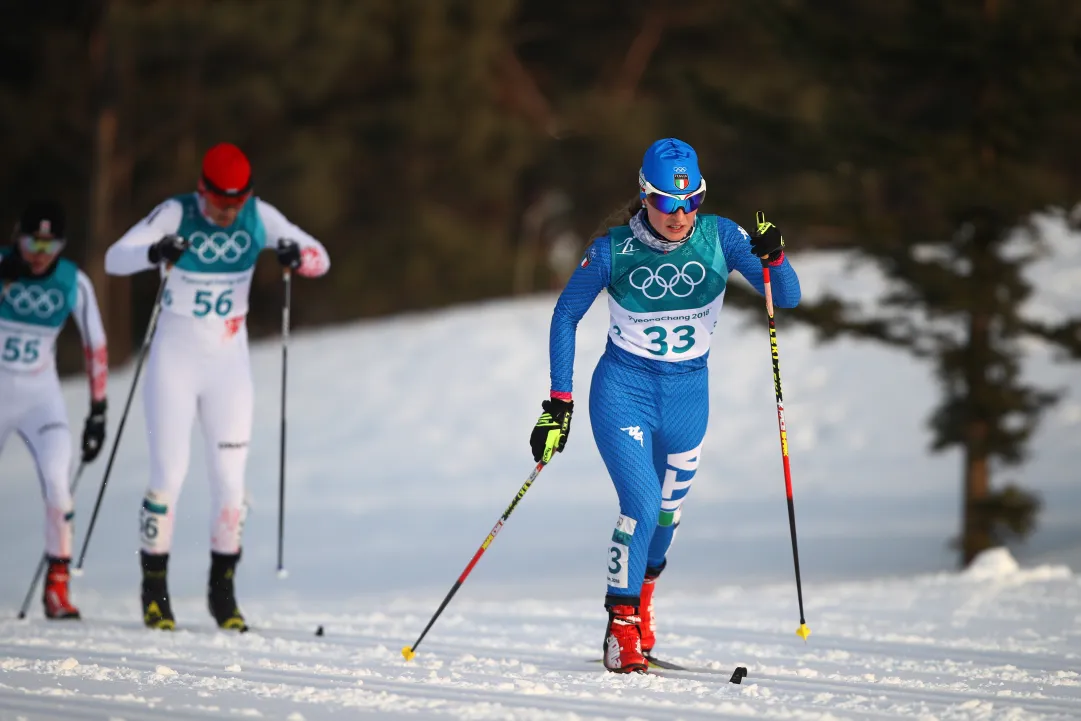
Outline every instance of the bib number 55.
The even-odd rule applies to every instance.
[[[35,362],[39,357],[39,350],[40,338],[31,338],[24,340],[17,336],[9,336],[5,340],[0,356],[0,360],[7,362],[21,362],[29,364]]]
[[[233,307],[232,294],[234,289],[226,289],[215,297],[215,291],[209,290],[199,290],[195,292],[193,316],[198,317],[205,317],[212,312],[221,317],[227,316]]]

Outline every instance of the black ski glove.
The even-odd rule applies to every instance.
[[[279,263],[285,268],[295,270],[301,266],[301,254],[299,246],[295,241],[287,239],[281,239],[277,247],[276,251]]]
[[[0,258],[0,281],[14,281],[24,274],[26,268],[26,264],[17,251],[11,253]]]
[[[773,224],[766,221],[763,213],[759,212],[756,217],[757,223],[757,229],[755,235],[751,239],[751,250],[761,261],[763,266],[775,264],[782,257],[784,249],[784,241],[780,230]]]
[[[532,431],[530,438],[530,444],[535,462],[539,462],[543,459],[545,463],[549,462],[554,454],[563,450],[568,439],[573,409],[573,401],[567,401],[553,398],[542,402],[543,412]]]
[[[107,404],[105,400],[91,402],[90,415],[86,418],[82,440],[82,461],[86,463],[92,462],[99,454],[104,443],[105,437],[106,420],[105,416]]]
[[[188,240],[172,233],[164,236],[161,240],[149,247],[147,256],[150,263],[157,265],[163,262],[171,264],[176,264],[190,244]]]

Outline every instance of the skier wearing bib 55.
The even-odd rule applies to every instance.
[[[204,157],[197,192],[175,196],[163,202],[119,239],[106,253],[106,269],[109,274],[126,275],[158,267],[163,276],[162,311],[148,354],[144,400],[150,455],[149,487],[140,512],[143,622],[150,628],[171,629],[175,626],[166,580],[176,503],[188,469],[191,425],[199,417],[205,442],[212,499],[210,531],[211,559],[208,588],[208,606],[219,627],[244,631],[247,627],[235,599],[234,574],[241,555],[241,534],[245,516],[244,477],[252,424],[253,392],[245,321],[255,263],[263,248],[274,248],[281,265],[309,278],[323,275],[329,268],[329,256],[318,241],[286,219],[280,211],[253,195],[250,162],[237,146],[223,142],[211,148]]]
[[[770,265],[775,305],[794,308],[800,297],[799,281],[784,254],[782,236],[776,227],[766,223],[753,237],[728,218],[698,213],[707,192],[695,152],[687,143],[669,137],[655,142],[645,153],[639,175],[639,198],[635,199],[628,224],[610,228],[594,240],[556,303],[550,330],[551,391],[529,441],[536,461],[547,461],[566,444],[573,408],[572,375],[577,325],[602,289],[607,289],[610,319],[606,349],[594,371],[589,399],[591,423],[596,443],[617,491],[620,510],[608,548],[606,607],[609,617],[604,643],[604,665],[612,672],[646,671],[655,639],[653,593],[680,518],[680,510],[698,467],[708,416],[707,356],[731,270],[739,271],[760,293],[764,291],[762,266]]]
[[[83,430],[81,459],[85,464],[97,458],[105,438],[107,363],[106,339],[93,288],[88,278],[69,261],[58,257],[65,244],[65,215],[62,207],[54,201],[36,201],[26,206],[14,233],[14,248],[0,248],[0,450],[13,430],[21,436],[35,461],[45,501],[47,574],[43,600],[45,615],[49,619],[80,618],[79,610],[70,602],[68,585],[74,509],[70,487],[72,442],[55,362],[55,342],[68,317],[72,316],[81,335],[90,383],[90,411]]]

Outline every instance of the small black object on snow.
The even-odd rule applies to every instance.
[[[742,666],[738,666],[734,671],[729,683],[737,684],[741,684],[742,679],[746,677],[748,673],[747,668]]]
[[[324,627],[321,625],[319,625],[316,630],[315,634],[318,638],[324,636]]]

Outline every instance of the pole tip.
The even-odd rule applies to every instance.
[[[279,568],[277,571],[277,579],[287,579],[289,574],[287,570],[283,568]]]
[[[76,566],[70,568],[70,574],[75,577],[81,577],[85,574],[81,567]]]
[[[805,642],[810,634],[811,636],[811,631],[805,623],[801,623],[795,634],[801,637]]]
[[[18,615],[18,619],[23,621],[26,617],[26,613],[24,611],[20,611]]]
[[[406,661],[411,661],[415,658],[416,652],[409,646],[403,647],[401,652]]]

